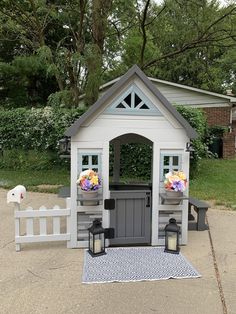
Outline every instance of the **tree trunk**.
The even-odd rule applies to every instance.
[[[101,83],[102,65],[102,60],[104,45],[105,34],[106,34],[107,19],[109,12],[111,6],[112,0],[92,0],[92,32],[93,42],[91,50],[87,59],[87,66],[88,74],[86,90],[86,94],[85,101],[86,105],[90,106],[97,100],[99,91],[99,87]]]

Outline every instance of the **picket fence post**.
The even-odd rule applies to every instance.
[[[71,211],[69,205],[71,201],[67,200],[67,209],[62,209],[56,204],[52,209],[48,209],[44,206],[42,206],[37,210],[35,210],[31,207],[26,208],[26,210],[15,210],[15,239],[16,251],[21,251],[21,243],[31,243],[57,241],[67,241],[67,246],[70,241],[70,217]],[[66,217],[67,223],[67,229],[65,233],[61,233],[61,217]],[[21,235],[21,219],[26,219],[26,230],[25,235]],[[34,219],[39,218],[39,235],[35,234],[34,225]],[[48,223],[48,218],[52,218],[52,233],[48,233],[49,228]]]

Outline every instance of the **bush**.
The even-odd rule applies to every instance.
[[[36,109],[34,108],[30,109],[20,108],[12,110],[0,110],[0,139],[4,150],[9,149],[17,149],[42,151],[46,150],[56,152],[58,149],[57,143],[64,135],[64,131],[84,112],[80,109],[57,109],[50,107]]]
[[[152,146],[145,144],[135,143],[125,144],[121,145],[120,164],[120,176],[131,179],[135,178],[139,178],[139,180],[151,181],[152,157]],[[112,146],[110,146],[110,177],[113,173],[114,151]]]
[[[212,138],[222,138],[224,134],[228,131],[228,128],[224,126],[218,125],[210,127],[208,129],[208,136]]]
[[[199,164],[199,160],[204,157],[209,157],[208,144],[206,140],[207,128],[208,130],[207,124],[206,117],[203,111],[195,108],[189,108],[182,106],[176,106],[177,111],[183,116],[196,131],[198,133],[198,137],[194,140],[192,141],[193,147],[195,150],[194,154],[192,159],[190,159],[190,177],[193,178],[198,171]]]

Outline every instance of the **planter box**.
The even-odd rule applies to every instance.
[[[184,192],[166,190],[165,193],[160,193],[161,201],[162,204],[167,205],[179,205],[183,199],[189,199],[182,193]]]

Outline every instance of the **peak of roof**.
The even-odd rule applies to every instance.
[[[139,78],[157,98],[165,107],[175,118],[186,131],[189,138],[197,138],[197,133],[183,117],[178,112],[160,92],[152,83],[148,78],[141,70],[137,65],[134,65],[120,78],[109,88],[107,92],[92,105],[86,112],[67,129],[65,133],[66,136],[74,136],[78,131],[81,125],[99,109],[102,104],[106,101],[118,90],[129,80],[132,76],[137,75]]]

